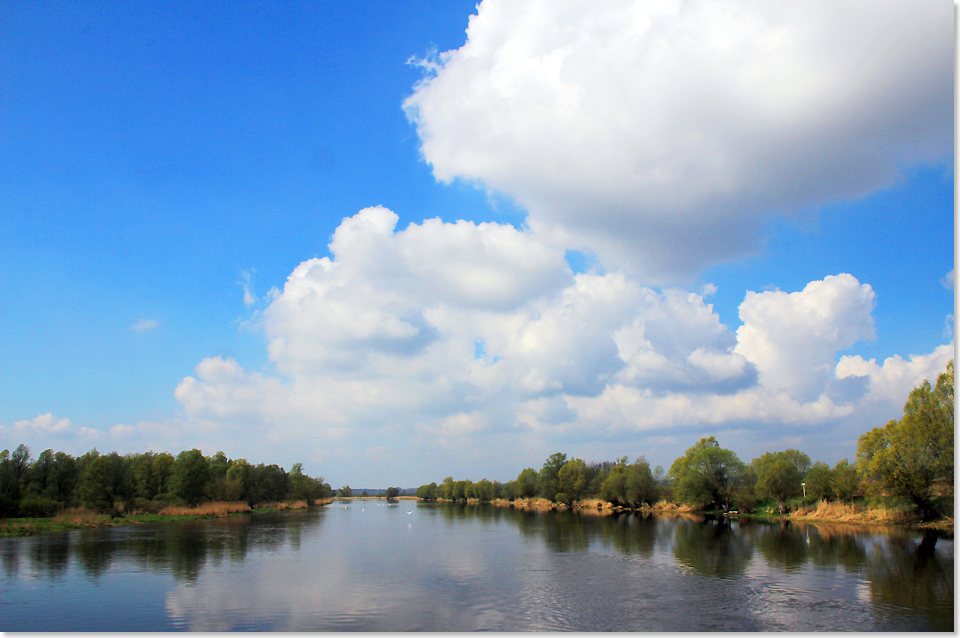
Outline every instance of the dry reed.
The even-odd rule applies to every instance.
[[[302,500],[291,502],[282,502],[262,503],[258,504],[258,509],[273,509],[277,510],[294,509],[303,509],[308,507],[307,501]]]
[[[868,508],[853,504],[820,500],[815,507],[800,507],[789,515],[790,519],[805,520],[817,520],[841,522],[878,523],[901,523],[908,522],[911,517],[909,513],[903,511],[881,507],[872,507]]]
[[[159,514],[163,516],[210,516],[221,517],[233,513],[238,513],[249,512],[252,508],[245,502],[230,502],[216,501],[201,504],[193,507],[177,506],[169,506],[162,509]]]
[[[575,507],[584,510],[594,509],[598,510],[603,509],[611,509],[614,507],[612,503],[603,501],[602,499],[585,499],[575,503]]]
[[[654,510],[684,513],[690,513],[700,511],[696,507],[685,504],[678,504],[664,500],[660,500],[650,508]]]

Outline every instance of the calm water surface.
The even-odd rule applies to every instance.
[[[279,631],[540,630],[613,631],[890,630],[954,631],[953,540],[899,530],[880,532],[838,526],[778,525],[642,515],[599,516],[562,512],[528,513],[505,508],[369,501],[335,504],[315,510],[79,531],[0,541],[0,631],[83,631],[260,630]]]

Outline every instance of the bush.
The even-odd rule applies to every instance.
[[[19,516],[30,518],[51,516],[56,512],[62,508],[63,504],[53,499],[46,496],[35,494],[27,494],[19,501]]]

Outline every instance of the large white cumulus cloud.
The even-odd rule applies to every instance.
[[[742,325],[735,331],[727,327],[703,296],[676,289],[653,290],[626,273],[573,274],[560,252],[541,243],[535,235],[509,226],[433,220],[396,230],[396,214],[377,206],[343,220],[330,245],[334,258],[311,259],[298,266],[264,312],[263,328],[275,373],[248,372],[231,359],[205,358],[175,391],[187,421],[220,435],[254,433],[260,445],[296,446],[306,457],[357,463],[358,473],[368,458],[384,465],[416,466],[427,472],[455,450],[464,463],[483,464],[482,452],[501,439],[516,449],[518,465],[563,440],[610,440],[621,436],[685,434],[703,427],[760,431],[788,427],[801,438],[809,428],[851,422],[830,440],[854,438],[877,418],[895,416],[910,388],[942,370],[951,352],[947,346],[927,356],[878,364],[842,354],[856,342],[873,336],[874,291],[848,274],[829,276],[798,291],[748,292],[740,309]]]
[[[738,343],[735,350],[757,365],[764,386],[772,391],[785,391],[793,396],[811,400],[823,393],[827,382],[834,374],[836,353],[851,346],[862,339],[875,337],[873,323],[874,292],[869,285],[860,283],[848,273],[810,283],[804,290],[792,293],[773,291],[759,293],[749,292],[740,307],[740,316],[744,323],[737,331]]]
[[[951,2],[809,0],[804,2],[628,0],[603,2],[540,0],[484,0],[470,21],[465,45],[424,64],[431,72],[404,104],[421,137],[423,155],[439,180],[468,179],[513,197],[529,211],[529,227],[568,246],[592,248],[607,264],[629,264],[647,275],[665,278],[697,272],[703,265],[727,258],[753,247],[757,226],[772,214],[788,213],[841,198],[861,196],[895,180],[904,164],[949,158],[952,153],[954,17]]]

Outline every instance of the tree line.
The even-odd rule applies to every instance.
[[[642,456],[631,463],[626,456],[611,462],[588,462],[559,452],[549,456],[539,470],[527,467],[515,479],[504,483],[483,479],[479,481],[446,479],[418,487],[417,496],[426,500],[444,499],[453,501],[540,498],[564,504],[596,498],[629,508],[651,506],[663,500],[700,509],[751,512],[763,503],[775,507],[782,515],[791,501],[852,501],[865,498],[890,498],[907,500],[925,521],[953,513],[954,364],[951,360],[933,387],[928,380],[911,392],[904,408],[904,416],[859,436],[856,463],[843,459],[831,467],[821,462],[812,463],[808,455],[795,449],[766,453],[745,464],[733,451],[721,447],[713,436],[701,439],[673,462],[668,472],[659,466],[652,468]]]
[[[195,505],[207,501],[245,501],[252,507],[264,503],[305,500],[308,504],[331,495],[331,487],[322,480],[305,474],[300,463],[295,463],[289,472],[276,465],[254,465],[241,458],[231,460],[221,451],[207,458],[197,449],[181,451],[176,457],[167,452],[132,453],[122,456],[115,452],[101,454],[95,449],[79,457],[47,449],[31,460],[30,448],[21,443],[12,453],[8,450],[0,451],[0,517],[17,517],[49,516],[64,508],[80,506],[103,510],[115,508],[118,501],[135,508],[152,510],[175,504]]]

